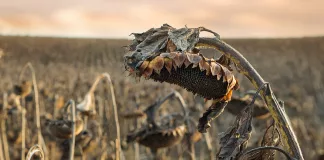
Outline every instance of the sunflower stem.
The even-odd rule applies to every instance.
[[[28,62],[23,68],[20,73],[19,76],[19,81],[23,80],[22,79],[22,76],[25,72],[28,67],[32,75],[32,80],[34,92],[35,110],[36,119],[36,123],[37,135],[38,139],[37,141],[38,145],[43,147],[43,150],[45,154],[47,154],[47,150],[46,145],[41,132],[40,115],[40,109],[39,100],[38,89],[37,85],[36,76],[34,68],[30,62]],[[23,99],[26,97],[22,97]]]
[[[270,86],[268,83],[267,85],[260,93],[263,99],[266,103],[271,114],[280,129],[281,135],[282,135],[285,148],[289,151],[291,155],[300,160],[304,159],[297,139],[290,123],[290,120],[285,112],[283,107],[281,107]],[[249,79],[256,89],[260,88],[264,83],[266,83],[256,70],[253,67],[245,58],[242,54],[226,43],[222,41],[217,38],[200,38],[198,43],[196,45],[197,48],[211,48],[215,49],[219,51],[232,61],[237,66],[241,73],[245,75]]]

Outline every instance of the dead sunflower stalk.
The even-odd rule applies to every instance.
[[[19,75],[19,79],[17,80],[21,81],[22,79],[22,77],[28,67],[32,75],[32,82],[34,93],[35,108],[36,122],[36,126],[38,139],[37,141],[39,146],[42,146],[45,153],[46,154],[47,154],[47,150],[46,145],[41,132],[40,114],[40,110],[39,99],[37,83],[36,78],[36,74],[34,68],[30,62],[28,62],[22,69]],[[25,98],[23,97],[22,97],[23,99]]]
[[[107,73],[103,73],[99,76],[101,76],[101,78],[105,78],[108,82],[107,84],[110,88],[113,110],[114,108],[114,116],[116,128],[117,139],[115,140],[116,150],[116,160],[123,159],[125,159],[123,153],[121,149],[120,136],[120,127],[119,123],[118,116],[117,104],[115,95],[114,88],[112,81],[109,74]]]
[[[74,100],[69,100],[65,106],[65,110],[66,112],[69,107],[70,107],[70,111],[72,114],[72,124],[71,128],[72,138],[70,142],[70,143],[69,160],[73,160],[74,158],[74,154],[75,140],[76,134],[74,134],[76,129],[75,125],[76,119],[75,111],[76,113],[75,109],[76,109]]]
[[[218,34],[210,30],[203,27],[193,28],[183,28],[177,29],[167,24],[165,24],[159,28],[154,28],[142,33],[134,33],[135,38],[132,43],[128,48],[128,52],[124,57],[125,68],[136,77],[143,77],[161,82],[165,82],[178,85],[195,94],[201,95],[208,100],[213,100],[212,104],[199,120],[198,130],[203,133],[211,126],[210,122],[221,114],[232,97],[232,92],[238,89],[239,85],[237,80],[234,76],[232,66],[233,63],[238,72],[244,75],[249,79],[256,89],[262,88],[260,94],[265,102],[281,133],[286,150],[295,158],[303,160],[303,156],[299,144],[290,124],[289,119],[284,110],[274,95],[269,84],[267,84],[247,60],[235,49],[221,40]],[[238,116],[237,121],[246,123],[246,126],[239,126],[235,129],[243,129],[247,136],[250,132],[251,114],[251,109],[246,109]],[[223,54],[220,58],[216,59],[203,56],[200,50],[206,48],[213,49]],[[202,31],[210,32],[215,35],[215,38],[205,38],[199,36]],[[243,144],[249,139],[244,139]]]
[[[7,137],[6,128],[6,121],[3,116],[3,118],[0,118],[1,124],[0,123],[1,127],[1,137],[3,145],[4,158],[7,160],[10,160],[9,151],[8,141]],[[3,101],[2,108],[3,114],[7,114],[5,113],[8,103],[7,99],[7,95],[5,92],[3,95]]]

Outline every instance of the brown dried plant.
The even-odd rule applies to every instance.
[[[84,126],[83,121],[82,119],[77,119],[75,122],[75,132],[72,132],[72,126],[73,122],[72,120],[68,120],[62,119],[64,120],[47,120],[47,124],[46,124],[48,132],[53,136],[57,138],[64,139],[68,139],[72,138],[73,135],[77,135],[82,131]]]
[[[19,79],[17,80],[21,81],[24,74],[27,68],[30,70],[32,77],[32,83],[34,94],[35,107],[35,111],[36,121],[35,119],[37,134],[37,141],[38,145],[43,147],[44,152],[47,153],[46,145],[41,132],[40,112],[39,98],[38,91],[36,76],[36,74],[34,68],[30,62],[28,62],[22,69],[19,75]],[[21,91],[22,101],[24,104],[25,99],[24,99],[27,94],[31,91],[31,87],[29,83],[25,82],[21,87],[21,88],[22,89],[17,91]],[[25,107],[24,105],[23,107]],[[24,133],[23,134],[24,136]]]
[[[178,92],[174,91],[161,99],[157,100],[154,104],[150,105],[144,112],[146,116],[146,124],[141,128],[136,131],[130,132],[127,136],[127,142],[129,143],[135,141],[142,145],[146,146],[150,148],[155,158],[157,158],[157,153],[158,149],[172,146],[179,143],[183,138],[187,132],[189,127],[187,120],[188,113],[186,104],[181,96]],[[179,114],[170,114],[160,118],[159,124],[156,121],[156,113],[157,111],[165,101],[172,97],[176,97],[180,102],[183,111],[183,115]]]
[[[222,41],[217,33],[203,27],[193,28],[183,28],[177,29],[165,24],[159,28],[154,28],[142,33],[132,33],[135,37],[132,44],[128,46],[128,52],[124,57],[125,69],[136,77],[143,77],[161,82],[165,82],[178,85],[209,100],[210,99],[214,101],[199,120],[198,130],[205,133],[210,126],[210,122],[221,114],[231,99],[233,90],[239,89],[238,82],[234,76],[231,65],[233,64],[238,72],[244,75],[249,79],[256,89],[260,89],[260,94],[266,104],[280,131],[283,144],[287,151],[297,159],[304,159],[299,145],[283,107],[279,103],[272,91],[269,84],[265,82],[255,69],[252,66],[239,52],[229,45]],[[229,144],[228,141],[235,140],[234,150],[239,149],[233,154],[225,154],[221,151],[218,158],[229,159],[231,157],[235,158],[245,147],[245,145],[250,136],[251,131],[252,113],[251,105],[248,105],[238,116],[235,124],[224,137],[222,145]],[[218,59],[208,58],[204,57],[199,49],[210,48],[223,54]],[[215,38],[205,38],[198,35],[203,31],[214,34]],[[234,136],[237,132],[239,137]],[[241,135],[245,135],[240,140]]]
[[[121,151],[120,134],[120,128],[118,116],[117,104],[115,95],[114,86],[113,84],[110,76],[109,73],[101,73],[96,79],[88,93],[89,93],[93,95],[93,93],[97,86],[100,81],[101,80],[105,79],[107,83],[107,87],[110,88],[110,92],[111,96],[112,104],[114,112],[114,117],[116,128],[116,133],[117,137],[115,141],[116,160],[119,160],[123,154],[122,149]],[[94,104],[94,96],[91,96],[91,100]],[[83,104],[92,104],[88,102],[86,103]]]
[[[1,136],[3,147],[4,157],[6,160],[10,160],[9,151],[8,139],[7,134],[6,124],[6,120],[8,117],[7,106],[8,108],[8,97],[7,93],[4,93],[3,96],[3,101],[1,109],[2,112],[0,116],[1,116],[0,119]]]

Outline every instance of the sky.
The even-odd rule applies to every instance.
[[[324,36],[324,0],[0,0],[0,34],[11,35],[48,36],[79,37],[122,38],[129,38],[130,33],[138,33],[143,32],[153,27],[159,27],[165,23],[177,28],[184,27],[198,27],[203,26],[218,33],[223,37],[230,38],[242,38],[291,37],[316,36]]]

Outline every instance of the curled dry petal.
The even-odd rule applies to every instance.
[[[187,60],[186,54],[181,52],[179,54],[179,66],[177,67],[181,67],[183,64],[185,60],[186,58]]]
[[[172,52],[176,51],[177,47],[171,40],[168,40],[167,45],[167,52]]]
[[[153,68],[154,71],[159,74],[164,65],[164,58],[160,56],[158,56],[154,58],[149,64],[149,68]]]
[[[200,62],[202,59],[202,57],[197,54],[186,53],[188,54],[186,54],[188,59],[191,63],[192,63],[196,64]]]
[[[143,61],[143,62],[140,67],[139,69],[141,74],[142,73],[143,73],[148,66],[150,62],[148,61]]]
[[[161,53],[160,56],[164,58],[166,57],[170,57],[170,53],[166,53],[168,52],[164,53]]]
[[[231,76],[229,83],[228,81],[229,85],[228,87],[229,89],[232,88],[235,90],[239,88],[235,88],[238,87],[238,83],[233,74],[232,77]]]
[[[169,54],[169,58],[174,59],[178,54],[178,52],[170,52]]]
[[[172,66],[172,62],[173,64],[172,59],[168,58],[164,58],[164,64],[166,69],[168,70],[169,74],[171,74]]]
[[[175,57],[173,58],[173,62],[174,61],[176,66],[179,68],[180,68],[184,61],[183,57],[181,53],[177,53]]]
[[[215,62],[211,62],[211,71],[212,75],[216,75],[217,77],[217,81],[218,79],[219,81],[222,76],[222,70],[221,65]]]
[[[228,71],[227,68],[221,65],[219,65],[221,68],[222,72],[221,72],[223,76],[223,82],[226,82],[228,80],[226,79],[227,77],[225,76],[232,73]],[[229,73],[228,74],[228,72],[229,72]]]
[[[210,66],[205,60],[201,60],[199,63],[200,70],[202,71],[206,70],[206,75],[209,75],[211,73]]]
[[[172,64],[175,71],[177,71],[177,67],[178,68],[174,60],[172,61],[173,63]]]
[[[152,69],[149,65],[144,71],[142,74],[145,78],[147,78],[151,76],[153,72],[153,67]]]

